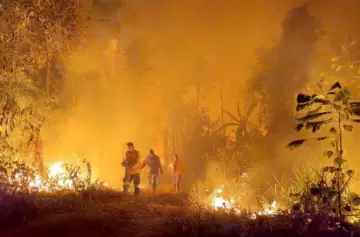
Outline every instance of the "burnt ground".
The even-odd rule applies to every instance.
[[[160,236],[176,229],[177,223],[180,217],[184,217],[188,215],[188,206],[186,194],[165,194],[156,195],[148,194],[142,194],[137,203],[134,203],[134,199],[132,195],[125,195],[119,194],[105,201],[95,201],[83,206],[67,210],[58,210],[42,211],[35,219],[5,229],[0,232],[0,237],[31,236],[41,237],[56,236],[132,236]]]
[[[295,226],[286,219],[266,219],[254,221],[246,221],[240,217],[215,213],[204,213],[200,219],[196,208],[190,206],[186,194],[161,193],[154,195],[147,193],[143,193],[135,205],[133,196],[116,193],[110,197],[86,202],[81,199],[81,206],[75,203],[67,202],[56,208],[47,207],[37,211],[35,218],[29,218],[25,222],[4,228],[0,233],[1,237],[21,237],[25,236],[48,237],[83,236],[92,237],[99,236],[128,237],[183,236],[243,236],[261,237],[274,236],[314,236],[319,237],[326,236],[352,236],[348,233],[342,232],[326,232],[308,229],[302,232],[303,226]],[[67,206],[73,206],[70,208],[61,208]],[[360,236],[355,232],[353,236]]]

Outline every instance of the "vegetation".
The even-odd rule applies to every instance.
[[[324,167],[318,174],[318,179],[310,181],[302,192],[291,194],[299,197],[300,203],[297,204],[297,209],[304,208],[304,211],[309,212],[309,211],[329,215],[335,212],[339,218],[343,219],[343,210],[351,212],[354,199],[347,200],[344,206],[343,203],[346,194],[349,197],[348,189],[355,172],[350,169],[346,169],[345,163],[346,161],[343,156],[344,144],[344,132],[352,132],[354,125],[352,124],[360,122],[358,118],[360,114],[360,102],[352,100],[350,93],[347,89],[342,87],[340,83],[336,82],[331,86],[329,90],[324,90],[322,84],[318,83],[319,92],[311,95],[299,94],[297,98],[297,103],[296,110],[299,112],[308,110],[305,114],[297,118],[298,125],[295,127],[298,132],[308,128],[312,133],[316,133],[328,127],[328,134],[306,139],[302,139],[290,142],[287,146],[291,149],[296,148],[311,140],[325,141],[329,141],[332,148],[324,152],[325,156],[333,160],[333,165]]]

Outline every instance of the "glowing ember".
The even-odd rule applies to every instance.
[[[211,207],[215,210],[224,210],[225,212],[232,213],[240,214],[241,213],[240,209],[241,209],[238,203],[238,202],[233,199],[224,199],[223,195],[224,185],[223,187],[214,191],[214,196],[211,201]],[[274,201],[264,206],[263,210],[254,212],[255,213],[249,213],[249,218],[254,219],[261,215],[274,215],[279,212],[276,205],[276,201]]]
[[[57,162],[56,162],[49,167],[49,177],[54,178],[59,175],[63,175],[65,170],[64,170],[63,166],[63,162],[61,161]]]
[[[225,200],[221,197],[215,197],[213,202],[213,206],[215,210],[222,209],[220,208],[225,209],[229,209],[231,207],[229,202],[226,200]]]
[[[270,205],[266,205],[263,211],[258,212],[257,214],[260,215],[272,215],[276,214],[277,210],[276,201],[273,201]]]

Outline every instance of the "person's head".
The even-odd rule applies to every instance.
[[[153,149],[150,149],[149,153],[151,154],[149,155],[155,155],[155,153]]]
[[[175,161],[179,159],[178,155],[176,154],[175,153],[174,158]]]
[[[128,142],[127,145],[129,151],[133,151],[134,149],[134,144],[132,142]]]

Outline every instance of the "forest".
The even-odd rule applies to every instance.
[[[278,1],[285,14],[270,13],[282,20],[274,24],[279,28],[278,36],[246,50],[247,36],[234,40],[237,29],[222,25],[226,20],[211,21],[206,12],[214,8],[218,14],[232,17],[230,9],[209,3],[202,14],[198,10],[206,5],[202,1],[184,2],[185,8],[156,1],[151,3],[123,0],[2,0],[0,6],[0,236],[76,236],[80,234],[92,236],[354,236],[360,235],[360,199],[358,167],[356,159],[360,118],[360,46],[356,35],[348,35],[328,49],[324,42],[333,36],[330,25],[315,13],[319,6],[312,2],[285,7],[287,1]],[[133,142],[144,161],[152,148],[159,157],[164,171],[158,181],[158,190],[153,194],[149,183],[147,170],[141,171],[140,195],[122,193],[124,170],[121,164],[128,142]],[[175,192],[173,185],[174,155],[178,155],[181,166],[181,192]],[[256,15],[258,6],[239,5]],[[261,37],[252,29],[254,39]],[[247,16],[236,13],[245,22]],[[258,28],[256,20],[250,28]]]

